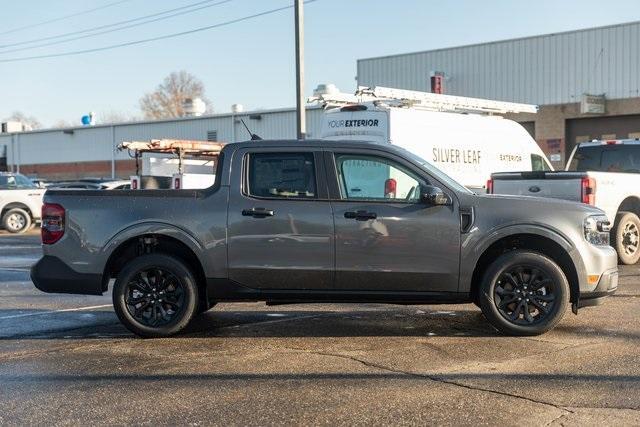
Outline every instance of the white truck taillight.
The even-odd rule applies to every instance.
[[[60,240],[64,234],[65,210],[60,204],[44,203],[42,207],[41,224],[41,236],[43,244],[53,244]]]
[[[493,188],[494,182],[492,178],[490,179],[488,179],[486,183],[486,193],[489,194],[493,194]]]
[[[178,190],[182,188],[183,180],[183,174],[173,174],[171,188],[174,189]]]
[[[581,196],[582,202],[591,205],[595,205],[595,201],[596,183],[595,179],[591,177],[583,177],[581,180]]]
[[[130,176],[131,185],[131,189],[133,190],[137,190],[141,189],[140,180],[140,176]]]
[[[394,178],[390,178],[386,180],[385,181],[384,190],[384,194],[385,198],[396,198],[397,182]]]

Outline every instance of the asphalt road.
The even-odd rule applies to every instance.
[[[513,338],[501,336],[487,325],[478,309],[470,305],[446,306],[323,305],[271,307],[260,304],[223,304],[200,316],[187,333],[172,339],[143,340],[134,337],[118,323],[110,304],[110,296],[92,297],[43,294],[34,289],[28,278],[28,268],[40,254],[38,235],[16,237],[0,234],[0,424],[188,424],[245,425],[304,424],[369,424],[640,425],[640,267],[623,267],[619,292],[603,306],[581,310],[577,317],[569,312],[556,330],[536,338]]]

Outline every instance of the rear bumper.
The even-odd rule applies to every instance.
[[[578,307],[596,306],[601,304],[604,302],[605,298],[613,294],[617,291],[618,283],[618,269],[617,268],[606,271],[602,274],[597,286],[592,292],[581,292]]]
[[[57,257],[45,255],[31,268],[31,279],[37,289],[49,293],[64,293],[77,294],[100,295],[103,293],[102,286],[102,276],[98,274],[89,274],[79,273],[75,271]]]

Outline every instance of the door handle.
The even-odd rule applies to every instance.
[[[373,212],[369,212],[362,210],[358,210],[360,211],[348,211],[344,213],[344,217],[347,219],[355,219],[358,221],[364,221],[368,220],[375,219],[377,218],[377,214]]]
[[[242,215],[245,216],[250,216],[256,218],[262,218],[267,217],[274,216],[274,211],[270,209],[260,208],[252,208],[250,209],[246,209],[242,210]]]

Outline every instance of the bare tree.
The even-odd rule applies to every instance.
[[[155,119],[179,117],[184,116],[183,103],[186,98],[200,98],[207,104],[207,111],[211,112],[211,105],[209,100],[205,96],[204,84],[196,77],[183,70],[177,72],[173,72],[168,76],[164,80],[154,91],[146,94],[140,100],[140,107],[146,119]]]
[[[19,121],[25,125],[25,130],[34,129],[38,129],[42,128],[42,124],[33,116],[29,116],[19,111],[14,111],[11,116],[7,117],[4,121]]]
[[[61,120],[58,120],[53,124],[52,128],[55,129],[69,128],[75,126],[68,121],[63,119],[59,119]]]
[[[97,117],[97,122],[100,124],[113,124],[130,122],[138,120],[136,116],[128,113],[114,110],[109,110],[111,111],[98,112]]]

